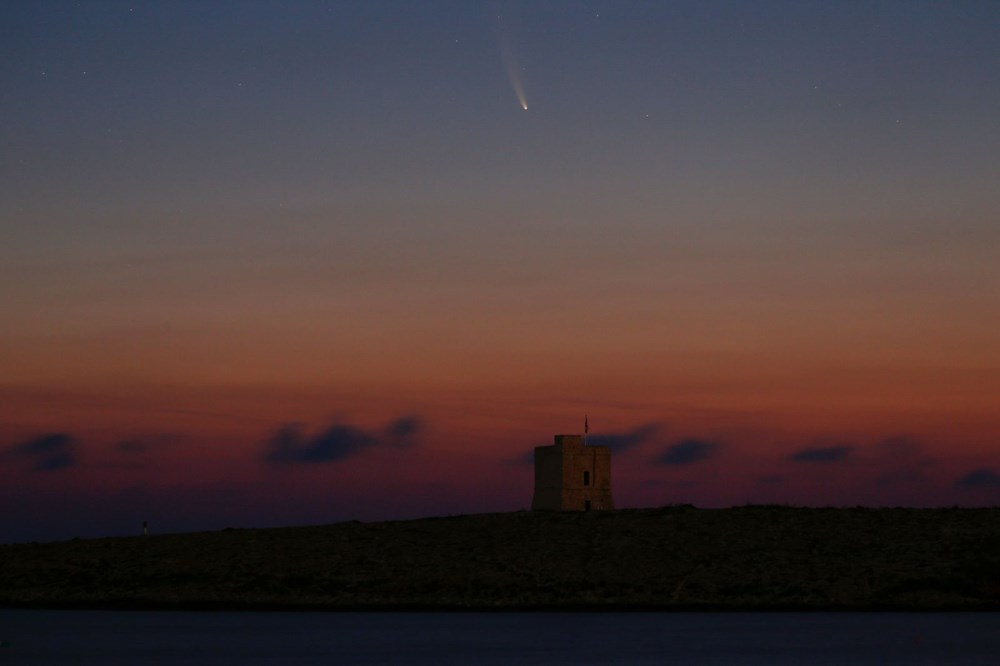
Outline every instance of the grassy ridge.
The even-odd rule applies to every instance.
[[[781,609],[945,609],[1000,609],[1000,509],[819,509],[752,506],[717,510],[677,507],[593,513],[506,513],[366,524],[345,523],[326,526],[245,530],[0,546],[0,605],[114,607],[385,609],[403,608],[552,609]]]

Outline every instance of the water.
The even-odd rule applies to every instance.
[[[0,664],[383,664],[612,664],[1000,664],[1000,614],[796,613],[236,613],[0,610],[0,639],[9,644],[0,648]]]

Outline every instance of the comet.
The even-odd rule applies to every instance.
[[[501,57],[511,86],[522,109],[528,111],[528,103],[523,83],[521,77],[521,68],[518,63],[513,47],[504,27],[502,16],[497,15],[497,27],[496,31]]]

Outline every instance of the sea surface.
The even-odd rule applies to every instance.
[[[151,612],[0,610],[0,664],[367,664],[1000,664],[1000,613],[381,613]]]

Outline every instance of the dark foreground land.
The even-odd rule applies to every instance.
[[[812,509],[767,506],[709,510],[684,507],[591,513],[507,513],[379,523],[272,529],[229,529],[216,532],[0,546],[0,605],[49,607],[285,609],[490,609],[505,610],[732,609],[829,609],[1000,610],[1000,509]]]

